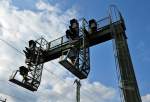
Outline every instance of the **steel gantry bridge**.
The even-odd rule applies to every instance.
[[[97,21],[94,19],[87,21],[83,18],[82,23],[75,19],[70,20],[70,25],[68,30],[66,30],[66,35],[63,36],[55,40],[49,42],[44,39],[43,37],[39,39],[35,40],[31,40],[29,41],[29,45],[24,51],[24,52],[26,56],[26,61],[25,59],[26,66],[21,66],[18,70],[13,73],[9,80],[14,83],[27,89],[33,91],[37,91],[41,81],[43,67],[44,63],[51,61],[55,59],[60,58],[60,59],[59,63],[67,69],[73,74],[80,79],[84,79],[87,78],[90,71],[90,63],[89,48],[98,44],[111,40],[113,40],[113,47],[114,47],[116,63],[119,77],[120,81],[119,82],[120,89],[122,93],[123,98],[123,102],[142,102],[141,99],[136,79],[133,66],[131,59],[127,42],[127,38],[125,30],[126,30],[124,20],[119,10],[112,6],[110,9],[109,15],[101,20]],[[113,15],[113,14],[115,14],[115,20]],[[21,75],[23,77],[17,77]],[[115,11],[114,13],[111,11]]]

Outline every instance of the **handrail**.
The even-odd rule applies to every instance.
[[[48,51],[50,49],[56,48],[54,47],[62,45],[65,43],[69,41],[70,40],[68,40],[65,35],[62,36],[56,39],[51,41],[48,43],[49,45]],[[103,28],[105,26],[109,25],[110,21],[109,23],[110,19],[110,17],[108,16],[106,17],[105,17],[97,21],[98,27],[97,29]],[[65,40],[64,41],[65,38],[67,39]],[[51,45],[54,44],[53,46]],[[80,29],[82,29],[81,27]],[[88,26],[87,25],[87,27],[88,27]]]

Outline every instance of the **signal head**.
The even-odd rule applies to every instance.
[[[34,40],[30,40],[29,43],[29,47],[33,48],[36,47],[36,42]]]
[[[21,66],[20,68],[19,66],[20,75],[25,76],[29,75],[28,74],[28,70],[25,66]]]

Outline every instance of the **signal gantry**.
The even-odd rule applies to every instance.
[[[60,58],[60,59],[59,63],[63,66],[73,74],[80,79],[85,79],[87,78],[90,71],[90,55],[89,48],[98,44],[105,42],[109,40],[113,40],[115,46],[113,46],[115,50],[115,56],[120,82],[120,87],[122,94],[124,102],[142,102],[141,99],[136,79],[131,59],[127,42],[127,38],[125,30],[126,30],[124,20],[120,12],[116,7],[112,6],[110,10],[115,10],[116,19],[113,19],[113,15],[112,12],[109,12],[109,15],[98,21],[94,19],[87,21],[84,18],[82,21],[81,26],[77,19],[71,19],[70,21],[70,25],[68,30],[66,30],[66,35],[63,36],[55,40],[49,42],[44,39],[43,37],[37,40],[30,40],[29,42],[29,46],[25,48],[24,52],[26,57],[25,64],[26,62],[26,66],[21,66],[18,70],[14,72],[10,78],[10,81],[29,90],[33,91],[37,91],[37,90],[40,85],[44,63],[51,61],[55,59]],[[22,76],[21,78],[18,76]]]

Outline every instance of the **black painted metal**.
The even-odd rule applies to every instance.
[[[47,48],[47,43],[45,39],[43,38],[41,38],[36,41],[34,42],[36,42],[35,51],[33,53],[37,56],[33,57],[36,59],[32,60],[31,61],[32,57],[26,57],[26,63],[27,67],[23,66],[20,67],[20,70],[15,71],[12,75],[9,80],[10,81],[29,90],[33,91],[37,91],[38,88],[40,84],[42,75],[43,67],[43,63],[39,63],[41,64],[38,63],[42,60],[41,56],[43,52],[43,50],[46,50]],[[21,78],[20,79],[18,78],[21,74]]]
[[[127,39],[125,35],[124,37],[125,33],[123,28],[120,24],[120,27],[112,29],[114,30],[113,36],[114,35],[115,51],[115,55],[118,62],[119,67],[118,65],[119,70],[118,68],[120,75],[120,89],[122,90],[123,98],[125,102],[142,102],[139,91],[135,75],[132,62],[131,59],[130,52],[129,54],[129,49],[127,43]]]
[[[123,98],[124,102],[142,102],[141,99],[136,79],[131,59],[127,43],[127,38],[125,32],[126,29],[123,18],[120,12],[118,12],[119,16],[118,15],[119,19],[115,19],[113,22],[111,12],[110,15],[97,22],[96,26],[92,29],[94,30],[89,30],[88,26],[84,25],[82,26],[84,27],[79,29],[79,38],[75,39],[71,41],[65,36],[63,36],[53,41],[49,42],[48,42],[43,38],[40,39],[41,42],[40,42],[36,41],[36,44],[39,44],[37,52],[36,60],[35,62],[31,61],[28,61],[32,64],[29,64],[27,68],[29,69],[30,77],[28,76],[30,81],[25,82],[24,79],[22,81],[18,81],[15,77],[16,76],[18,71],[14,74],[10,81],[19,85],[32,91],[36,91],[40,85],[43,67],[44,63],[55,59],[60,57],[61,59],[59,63],[80,79],[82,79],[87,78],[90,71],[90,66],[89,47],[93,46],[104,42],[110,40],[114,40],[115,48],[115,59],[116,57],[118,63],[119,77],[121,86],[120,86],[123,96]],[[73,52],[78,55],[71,57],[73,55],[68,55]],[[72,49],[78,49],[74,52],[75,50]],[[45,42],[43,44],[42,41],[43,41]]]

